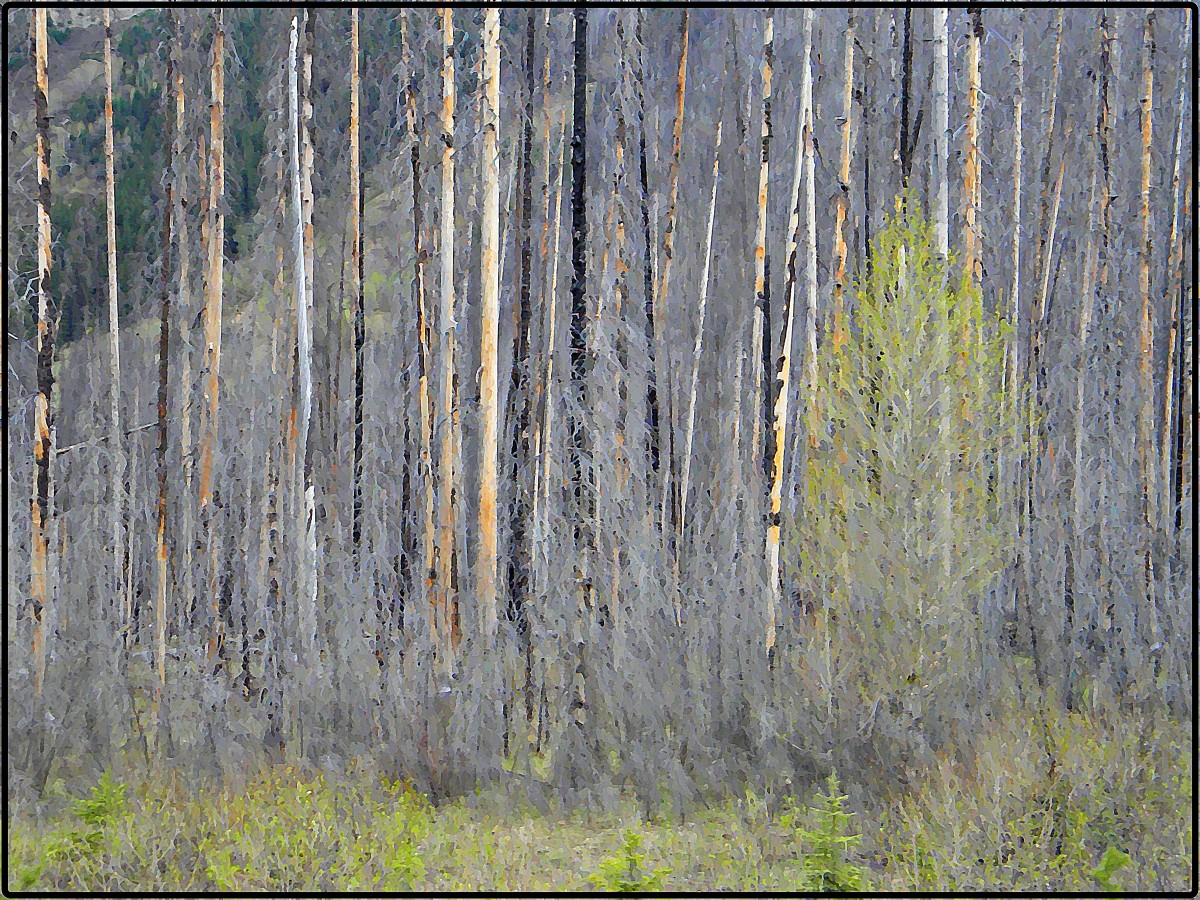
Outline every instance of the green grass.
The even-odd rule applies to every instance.
[[[1050,723],[1059,763],[1050,778],[1030,723],[1014,713],[982,735],[969,764],[946,756],[903,787],[877,797],[869,785],[819,783],[783,797],[784,776],[770,799],[753,794],[712,802],[681,821],[664,814],[647,822],[633,799],[608,812],[565,812],[543,815],[507,809],[498,796],[482,794],[435,808],[406,786],[354,772],[335,778],[281,765],[242,784],[197,791],[171,776],[128,783],[106,778],[74,791],[53,780],[40,808],[57,810],[36,820],[28,804],[13,819],[9,846],[10,890],[119,891],[218,890],[231,892],[381,890],[451,891],[692,890],[815,890],[816,882],[832,878],[882,891],[952,889],[1115,891],[1185,889],[1190,865],[1191,793],[1186,725],[1065,715]]]

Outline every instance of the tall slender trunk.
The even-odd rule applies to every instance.
[[[762,427],[769,402],[770,384],[765,380],[770,355],[769,338],[769,256],[767,246],[767,192],[768,188],[771,128],[771,101],[774,31],[774,8],[767,11],[765,27],[762,72],[762,108],[760,134],[761,149],[757,198],[758,214],[755,236],[755,274],[754,289],[755,301],[751,340],[751,358],[753,369],[753,425],[751,431],[751,447],[756,470],[764,472],[767,462],[766,455],[762,450]]]
[[[1143,92],[1141,100],[1141,131],[1142,135],[1140,209],[1142,232],[1139,260],[1139,290],[1141,298],[1141,312],[1139,324],[1139,367],[1141,395],[1138,417],[1138,436],[1143,482],[1143,510],[1145,524],[1148,531],[1158,526],[1158,508],[1157,461],[1154,454],[1155,436],[1155,407],[1153,342],[1154,334],[1153,310],[1151,304],[1151,262],[1153,254],[1153,241],[1151,211],[1151,152],[1153,132],[1154,34],[1154,12],[1146,13],[1143,36]],[[1151,561],[1147,545],[1146,565],[1149,572]]]
[[[179,449],[185,495],[191,497],[194,467],[191,422],[191,412],[194,396],[191,361],[192,309],[190,273],[191,249],[188,220],[187,162],[181,155],[176,160],[174,199],[175,204],[174,223],[177,238],[178,286],[177,306],[180,372],[178,382],[177,405],[180,426]],[[172,9],[173,43],[177,63],[174,73],[174,123],[176,136],[182,146],[186,133],[186,99],[183,74],[184,44],[184,27],[181,14]],[[188,598],[188,607],[194,604],[196,595],[193,565],[194,541],[194,506],[189,502],[180,505],[180,542],[183,552],[181,596]]]
[[[678,228],[678,197],[688,50],[689,46],[689,11],[685,9],[681,13],[680,36],[680,52],[675,97],[675,113],[670,170],[667,218],[663,239],[660,275],[660,283],[655,300],[656,365],[662,368],[661,378],[656,375],[655,384],[664,386],[668,407],[671,400],[671,370],[665,330],[668,311],[670,307],[670,282],[675,251],[675,239]],[[666,533],[666,524],[670,521],[672,534],[678,534],[679,506],[674,500],[677,488],[675,484],[677,456],[674,444],[673,415],[669,409],[666,416],[659,419],[660,427],[665,417],[668,460],[667,469],[663,473],[661,518],[660,526]]]
[[[1185,107],[1184,79],[1181,71],[1179,81],[1178,124],[1175,139],[1171,185],[1172,214],[1167,272],[1167,299],[1169,307],[1166,365],[1162,404],[1161,449],[1160,475],[1162,483],[1161,528],[1169,536],[1174,528],[1178,498],[1173,490],[1172,460],[1174,447],[1173,412],[1177,386],[1176,382],[1177,348],[1179,329],[1179,310],[1183,262],[1183,233],[1180,229],[1180,170]]]
[[[965,132],[963,185],[964,197],[965,260],[964,268],[972,284],[980,285],[983,273],[981,224],[979,218],[981,195],[981,163],[979,147],[980,87],[980,53],[982,41],[985,36],[981,8],[975,7],[970,10],[971,22],[968,38],[967,61],[967,116]]]
[[[912,41],[911,6],[906,6],[904,14],[904,33],[902,57],[901,94],[901,114],[899,144],[899,158],[902,192],[907,189],[912,162],[912,137],[910,133],[910,104],[912,77]]]
[[[356,556],[361,543],[363,502],[362,478],[363,462],[363,426],[365,342],[364,261],[362,234],[362,222],[364,195],[361,176],[360,135],[359,12],[357,7],[352,10],[351,36],[350,113],[350,183],[352,288],[354,308],[354,434],[352,473],[353,490],[352,501],[352,541]]]
[[[159,352],[159,379],[157,401],[158,429],[158,455],[157,464],[158,490],[156,544],[157,575],[155,613],[154,667],[158,677],[158,690],[166,681],[166,625],[168,586],[168,555],[165,537],[168,505],[168,471],[167,464],[168,432],[167,428],[170,318],[171,314],[172,270],[171,254],[175,233],[172,217],[174,210],[174,177],[178,174],[182,144],[180,132],[174,131],[167,151],[172,177],[166,179],[161,252],[161,306]],[[165,91],[173,91],[176,60],[174,54],[168,57]],[[106,9],[106,21],[110,12]]]
[[[780,566],[781,510],[787,423],[791,384],[791,350],[794,327],[798,280],[800,213],[800,194],[802,174],[808,176],[808,203],[806,207],[806,223],[808,239],[805,279],[805,292],[813,343],[807,365],[815,365],[815,310],[816,306],[815,251],[811,112],[812,84],[810,60],[812,45],[812,9],[804,11],[804,48],[802,58],[801,94],[796,143],[797,148],[788,239],[787,268],[787,287],[781,326],[781,341],[775,376],[772,450],[769,499],[770,505],[766,544],[769,587],[765,646],[769,654],[773,650],[779,625],[782,602],[782,574]],[[853,41],[853,24],[847,36],[848,55]]]
[[[570,341],[571,379],[575,397],[587,407],[587,258],[588,230],[586,214],[587,120],[587,7],[578,5],[574,10],[572,130],[572,280],[571,284],[572,310]],[[569,455],[573,498],[574,540],[579,567],[577,574],[578,595],[574,635],[577,649],[572,683],[572,717],[576,728],[582,730],[586,724],[587,709],[584,637],[586,630],[585,615],[593,609],[591,567],[594,556],[594,535],[591,531],[595,499],[591,483],[585,484],[583,458],[586,452],[586,426],[581,414],[572,409],[569,421]]]
[[[520,157],[520,181],[517,238],[519,259],[517,323],[508,401],[508,420],[512,426],[510,480],[513,497],[511,513],[511,545],[507,569],[508,601],[509,614],[522,634],[526,634],[527,624],[526,600],[532,563],[530,541],[530,513],[531,501],[528,476],[531,460],[530,422],[534,363],[530,340],[533,312],[531,303],[532,265],[531,227],[533,200],[533,138],[536,30],[534,14],[531,8],[526,16],[525,73],[525,98]]]
[[[410,164],[411,168],[415,307],[417,316],[418,364],[418,396],[420,427],[420,464],[422,499],[422,549],[421,568],[426,592],[432,601],[436,581],[435,556],[435,510],[433,456],[433,419],[429,385],[431,354],[431,338],[426,295],[426,251],[423,244],[424,235],[421,190],[420,138],[417,129],[417,74],[408,39],[407,9],[401,8],[401,34],[403,63],[407,79],[405,91],[405,111],[410,147]]]
[[[831,341],[835,357],[840,359],[843,345],[847,339],[844,315],[848,249],[843,230],[848,217],[851,194],[851,165],[853,141],[853,96],[854,48],[857,20],[857,14],[851,9],[848,19],[845,37],[845,51],[842,113],[839,120],[841,132],[841,156],[839,168],[839,188],[835,218],[834,243],[835,269],[833,291],[832,330]]]
[[[638,107],[639,147],[640,208],[645,255],[643,269],[643,284],[645,315],[645,338],[648,357],[646,407],[648,472],[658,474],[660,467],[660,428],[661,414],[657,387],[656,352],[657,335],[654,260],[650,221],[650,196],[647,153],[644,49],[643,32],[643,11],[640,6],[637,11],[635,38],[638,46],[635,77]]]
[[[1154,34],[1155,13],[1152,9],[1146,12],[1143,35],[1143,93],[1141,104],[1142,153],[1141,158],[1141,207],[1142,237],[1139,267],[1139,286],[1141,297],[1139,344],[1140,403],[1138,413],[1138,438],[1143,482],[1144,550],[1144,569],[1145,597],[1150,615],[1152,636],[1156,642],[1161,640],[1161,625],[1156,596],[1154,550],[1155,533],[1159,526],[1159,476],[1155,451],[1156,426],[1155,422],[1154,355],[1154,315],[1151,303],[1153,240],[1151,209],[1151,152],[1153,133],[1155,39]],[[1154,656],[1154,674],[1157,678],[1160,656]]]
[[[204,401],[201,434],[201,464],[199,500],[204,532],[211,535],[213,520],[213,460],[219,433],[218,427],[223,285],[224,231],[224,10],[218,10],[215,16],[215,29],[212,48],[208,176],[209,182],[204,322]],[[207,595],[209,600],[209,659],[223,652],[224,632],[219,608],[217,555],[215,551],[208,553]]]
[[[1018,337],[1020,318],[1021,221],[1024,84],[1024,15],[1020,14],[1013,58],[1016,68],[1014,93],[1013,182],[1012,215],[1012,284],[1008,301],[1006,319],[1010,328],[1006,340],[1003,376],[1004,415],[1006,423],[1011,422],[1016,413],[1017,375],[1019,368],[1019,344]],[[999,459],[999,479],[1007,497],[1011,493],[1008,471],[1008,453],[1004,452]]]
[[[948,14],[946,8],[935,8],[933,12],[934,76],[934,133],[933,137],[934,171],[936,186],[934,217],[936,248],[943,260],[949,257],[949,208],[948,187],[949,97]]]
[[[442,677],[449,677],[454,665],[453,606],[456,601],[451,580],[455,540],[455,490],[456,450],[454,408],[455,363],[454,358],[455,328],[454,260],[455,76],[453,10],[444,6],[440,11],[443,43],[442,163],[441,168],[441,293],[439,322],[439,357],[438,422],[440,430],[440,454],[438,476],[439,537],[437,555],[435,623],[438,670]]]
[[[1088,557],[1084,537],[1085,529],[1083,448],[1086,377],[1088,362],[1088,343],[1094,304],[1095,205],[1099,169],[1096,146],[1093,142],[1092,178],[1087,210],[1087,220],[1080,301],[1080,314],[1077,334],[1073,436],[1074,446],[1071,492],[1072,528],[1064,547],[1067,564],[1064,580],[1064,605],[1065,613],[1064,644],[1067,649],[1067,666],[1064,698],[1068,708],[1072,708],[1078,614],[1075,588],[1079,568]],[[1095,103],[1098,107],[1099,83],[1097,82]]]
[[[688,410],[685,428],[685,445],[683,454],[680,492],[681,506],[677,538],[682,542],[685,526],[693,445],[700,362],[703,348],[707,301],[709,288],[719,175],[719,166],[723,123],[718,122],[714,151],[712,182],[705,254],[700,286],[698,320],[692,360]]]
[[[500,84],[499,9],[486,9],[483,39],[484,112],[483,117],[483,173],[484,185],[481,266],[482,289],[481,386],[480,406],[483,418],[480,455],[479,548],[476,577],[481,617],[481,634],[490,640],[494,635],[497,623],[497,564],[498,360],[499,303],[499,216],[500,192],[498,129]]]
[[[35,478],[31,507],[31,597],[33,676],[35,696],[40,699],[44,682],[46,661],[45,621],[53,618],[52,596],[48,588],[49,548],[47,531],[53,496],[53,461],[55,454],[53,396],[54,375],[53,368],[56,335],[59,316],[58,308],[51,300],[49,290],[51,263],[51,230],[50,153],[47,60],[47,10],[42,8],[33,10],[31,44],[35,75],[34,95],[38,184],[37,217],[37,316],[36,320],[37,370],[37,392],[34,403],[35,434],[34,439]]]
[[[298,17],[294,17],[290,37],[289,70],[289,115],[291,139],[292,198],[296,216],[294,238],[294,269],[297,324],[297,364],[299,399],[297,414],[296,452],[300,460],[300,491],[302,503],[298,504],[296,525],[298,606],[301,647],[306,657],[305,664],[311,666],[316,638],[316,597],[317,593],[315,507],[311,449],[309,438],[312,410],[312,305],[310,248],[312,240],[310,150],[306,132],[310,106],[307,94],[311,76],[311,47],[305,46],[302,64],[305,88],[302,110],[297,84]]]
[[[123,594],[120,574],[123,564],[122,533],[126,519],[121,462],[123,458],[120,423],[120,364],[119,319],[116,249],[115,170],[114,158],[111,9],[105,8],[104,13],[105,38],[104,49],[105,104],[105,134],[104,138],[108,288],[110,403],[109,432],[109,503],[113,511],[112,522],[114,597]],[[122,610],[121,628],[126,652],[129,648],[128,611]]]

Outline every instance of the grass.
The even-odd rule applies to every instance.
[[[663,815],[646,822],[634,800],[604,813],[579,811],[545,815],[510,809],[496,796],[481,794],[435,808],[405,785],[350,771],[336,778],[281,765],[240,784],[198,791],[170,776],[123,784],[106,777],[72,796],[61,781],[51,783],[40,820],[27,805],[10,824],[8,890],[119,891],[431,891],[716,890],[771,891],[811,889],[823,879],[854,877],[868,890],[970,889],[1113,892],[1188,889],[1192,827],[1187,727],[1181,723],[1116,721],[1076,713],[1051,723],[1058,762],[1050,778],[1029,723],[1010,716],[984,733],[970,763],[946,757],[904,786],[879,797],[844,780],[813,785],[794,797],[746,795],[713,803],[680,821]]]

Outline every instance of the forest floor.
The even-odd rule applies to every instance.
[[[275,766],[242,784],[200,790],[173,776],[120,783],[107,776],[80,790],[52,778],[40,803],[18,803],[9,824],[7,889],[79,891],[448,891],[713,890],[758,891],[819,890],[814,880],[864,890],[1175,891],[1191,890],[1193,830],[1190,724],[1076,713],[1052,723],[1059,761],[1054,776],[1036,775],[1042,765],[1029,752],[1033,723],[1009,717],[984,737],[972,764],[943,760],[907,787],[879,796],[867,786],[840,786],[857,800],[831,800],[828,784],[810,786],[793,798],[745,793],[680,816],[664,808],[652,814],[631,799],[610,810],[538,814],[486,793],[435,806],[406,786],[367,775],[304,773],[291,766]]]

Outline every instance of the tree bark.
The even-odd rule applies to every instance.
[[[215,14],[215,30],[212,48],[208,176],[209,182],[204,322],[204,401],[201,434],[201,462],[199,502],[205,533],[210,534],[213,520],[213,460],[219,433],[218,421],[219,407],[223,285],[224,231],[224,25],[223,9]],[[219,608],[217,555],[215,551],[208,554],[207,594],[209,601],[209,659],[223,652],[224,632]]]
[[[671,375],[668,347],[666,343],[666,319],[670,304],[670,282],[675,251],[675,239],[678,228],[678,197],[688,50],[689,46],[689,10],[682,10],[680,29],[680,53],[675,96],[675,113],[669,181],[667,220],[663,237],[660,283],[655,300],[656,365],[662,367],[661,378],[655,378],[657,398],[657,384],[663,384],[669,407],[671,398]],[[665,531],[669,520],[672,534],[679,534],[679,505],[675,502],[676,453],[674,443],[673,416],[668,408],[666,416],[659,419],[660,428],[664,417],[666,422],[668,462],[667,469],[663,474],[661,517],[660,526]],[[671,557],[675,560],[676,545]]]
[[[499,10],[493,7],[486,10],[483,39],[483,171],[482,286],[481,391],[482,434],[481,439],[479,521],[480,546],[476,573],[481,635],[490,640],[494,637],[497,623],[497,574],[498,558],[497,535],[498,392],[499,270],[499,216],[500,192],[498,130],[500,85]]]
[[[354,436],[352,469],[352,542],[357,557],[361,543],[363,502],[362,476],[363,464],[363,427],[365,340],[364,276],[364,260],[362,234],[362,220],[364,197],[361,174],[360,135],[359,14],[358,7],[352,9],[351,35],[350,112],[350,181],[352,289],[354,309]]]
[[[310,149],[307,138],[308,98],[304,98],[302,111],[297,86],[298,17],[294,17],[290,37],[289,70],[289,109],[291,140],[293,206],[296,214],[294,238],[295,298],[297,318],[297,353],[299,400],[297,414],[296,452],[300,460],[300,492],[302,503],[298,505],[296,522],[298,607],[301,646],[310,666],[315,648],[317,580],[316,561],[315,497],[309,436],[312,413],[312,309],[310,251],[312,236],[311,210]],[[303,61],[306,95],[311,76],[310,48],[306,46]]]
[[[812,343],[806,365],[815,365],[815,318],[816,305],[815,248],[811,108],[812,97],[811,58],[813,14],[811,8],[804,11],[804,48],[802,58],[801,96],[797,132],[797,150],[788,238],[787,279],[779,356],[775,374],[772,451],[769,498],[770,505],[766,543],[769,587],[765,646],[769,654],[773,651],[779,626],[782,601],[782,574],[780,566],[781,508],[791,374],[791,349],[793,337],[798,280],[801,174],[808,176],[808,201],[805,212],[808,239],[805,280],[805,299],[808,310]],[[853,45],[853,23],[847,35],[848,56]]]
[[[1169,245],[1167,302],[1169,307],[1165,381],[1163,386],[1160,469],[1162,485],[1161,528],[1169,536],[1174,528],[1178,499],[1173,490],[1172,462],[1174,449],[1173,412],[1176,393],[1176,362],[1179,326],[1179,307],[1183,268],[1183,239],[1180,227],[1180,171],[1185,112],[1184,80],[1181,73],[1179,80],[1178,123],[1175,139],[1171,185],[1172,215]]]
[[[454,268],[455,75],[453,9],[444,7],[440,10],[443,42],[442,164],[441,169],[441,302],[439,320],[439,388],[438,392],[440,439],[440,456],[438,474],[439,543],[437,550],[435,617],[437,664],[439,675],[448,678],[454,666],[453,607],[456,601],[451,580],[455,540],[455,504],[456,438],[454,424],[454,392],[455,372],[454,353],[456,322],[455,317]]]
[[[647,368],[646,418],[647,426],[647,454],[650,473],[657,474],[660,469],[660,430],[661,412],[657,388],[656,349],[657,340],[654,259],[650,221],[650,191],[649,187],[645,114],[646,110],[643,26],[643,9],[638,7],[635,36],[638,47],[635,77],[638,107],[639,143],[640,208],[645,254],[643,270],[643,283],[645,314],[645,337],[648,357]]]
[[[688,411],[685,429],[685,446],[683,455],[680,492],[681,506],[679,521],[678,539],[682,542],[685,527],[693,446],[700,362],[703,347],[708,293],[711,267],[722,134],[722,123],[718,122],[715,142],[711,193],[705,254],[700,286],[699,317],[694,345],[691,373]]]
[[[848,19],[845,37],[845,52],[842,114],[839,120],[841,132],[841,157],[839,169],[839,188],[835,218],[834,243],[835,269],[833,292],[832,328],[831,341],[835,356],[840,358],[843,346],[847,338],[844,316],[845,292],[847,284],[847,265],[848,249],[844,234],[844,228],[848,217],[851,192],[851,165],[853,141],[853,97],[854,47],[857,22],[857,14],[851,10]]]
[[[48,588],[49,546],[47,531],[52,502],[55,419],[53,407],[54,363],[55,344],[59,314],[50,297],[49,288],[51,265],[51,203],[47,57],[47,10],[33,9],[31,45],[35,74],[34,92],[38,186],[37,215],[37,299],[36,337],[37,357],[37,392],[34,402],[34,441],[35,481],[31,507],[31,598],[33,677],[35,695],[40,701],[44,682],[46,662],[46,619],[53,620],[52,596]]]
[[[980,52],[982,41],[985,36],[981,8],[975,7],[970,11],[971,25],[968,37],[967,64],[967,116],[965,134],[963,186],[964,192],[965,254],[964,268],[972,284],[978,287],[981,283],[983,274],[981,225],[979,221],[981,178],[981,167],[979,147],[980,86]]]
[[[422,496],[422,547],[421,568],[428,600],[433,601],[437,576],[435,564],[435,510],[433,455],[433,418],[429,384],[431,361],[431,338],[426,295],[426,251],[423,243],[424,237],[421,190],[420,140],[417,129],[417,73],[408,38],[407,9],[401,9],[401,34],[403,63],[407,76],[405,92],[405,111],[410,147],[410,162],[412,186],[414,279],[415,306],[417,319],[418,359],[418,394],[420,438],[420,477]],[[436,634],[431,628],[431,637],[436,640]]]
[[[113,597],[123,594],[121,575],[123,565],[123,545],[122,536],[127,514],[121,462],[124,456],[120,439],[120,393],[121,389],[118,296],[116,250],[115,171],[114,159],[111,9],[104,10],[105,40],[104,49],[105,105],[105,134],[104,138],[107,248],[109,317],[108,328],[110,389],[109,440],[109,503],[112,510],[113,572]],[[122,610],[121,630],[126,653],[129,649],[128,610]]]
[[[770,384],[765,380],[770,356],[769,337],[770,322],[769,309],[769,255],[767,247],[767,193],[768,189],[771,128],[771,102],[774,30],[774,8],[768,10],[764,32],[762,103],[760,138],[761,149],[757,198],[758,213],[755,242],[755,276],[754,287],[755,301],[751,341],[751,356],[753,368],[753,425],[751,431],[751,440],[756,468],[761,465],[764,472],[768,461],[762,450],[762,427],[769,404]]]

